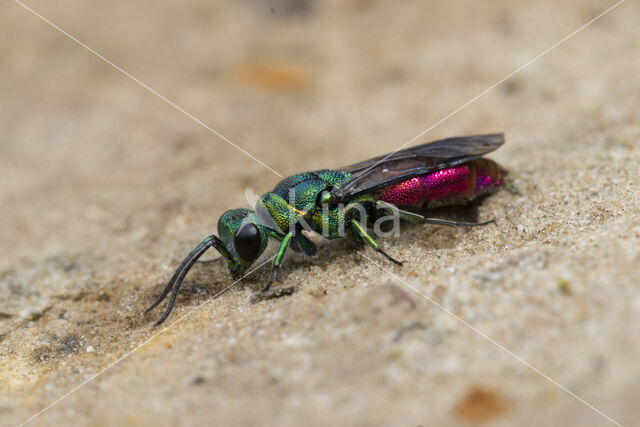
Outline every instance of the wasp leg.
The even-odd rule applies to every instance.
[[[425,217],[421,215],[407,211],[402,210],[398,208],[394,205],[383,201],[376,201],[376,206],[378,209],[382,209],[395,215],[397,215],[402,219],[406,221],[418,224],[423,224],[425,220]]]
[[[468,226],[472,227],[479,226],[484,226],[492,223],[496,223],[495,219],[480,223],[474,222],[463,222],[433,218],[425,218],[424,223],[429,224],[433,224],[449,226],[454,227]]]
[[[391,204],[383,201],[376,201],[376,207],[398,215],[402,219],[411,222],[421,224],[435,224],[455,227],[462,226],[484,226],[492,223],[496,223],[496,221],[492,220],[480,223],[472,222],[463,222],[433,218],[427,218],[421,215],[415,213],[402,210]]]
[[[269,230],[269,236],[274,238],[281,242],[284,239],[285,235],[275,231],[276,230]]]
[[[353,219],[351,221],[352,225],[358,236],[362,238],[371,248],[380,253],[388,259],[398,265],[403,265],[403,262],[395,260],[395,259],[381,249],[379,245],[366,231],[360,224],[357,220]]]
[[[303,228],[301,224],[297,223],[296,226],[296,232],[293,238],[294,243],[303,251],[306,255],[311,256],[315,255],[317,252],[317,248],[315,244],[302,233]]]
[[[260,292],[264,293],[269,290],[272,284],[275,280],[277,271],[282,261],[293,236],[293,232],[287,233],[282,240],[280,247],[274,261],[274,264],[271,273],[270,278],[266,286],[264,286]]]

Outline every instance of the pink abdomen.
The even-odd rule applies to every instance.
[[[402,207],[432,207],[447,204],[461,203],[480,195],[493,191],[503,184],[502,169],[493,161],[481,158],[461,165],[440,170],[429,174],[418,176],[402,182],[394,184],[378,191],[375,198]]]

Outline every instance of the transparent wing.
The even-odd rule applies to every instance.
[[[369,193],[392,184],[421,175],[466,162],[482,156],[500,147],[504,141],[504,133],[449,138],[427,143],[390,154],[374,158],[338,169],[338,170],[351,173],[352,177],[339,187],[333,190],[334,197],[339,201],[346,201],[360,194]]]

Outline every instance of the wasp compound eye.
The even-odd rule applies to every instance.
[[[251,223],[247,223],[240,228],[236,234],[234,242],[235,248],[239,256],[246,261],[251,261],[258,257],[260,253],[261,241],[260,231],[256,225]]]

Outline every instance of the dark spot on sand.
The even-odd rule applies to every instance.
[[[206,379],[202,376],[196,376],[191,382],[192,385],[200,385],[205,383],[206,381]]]
[[[502,414],[508,409],[506,401],[495,391],[485,387],[479,386],[472,386],[466,394],[455,408],[455,412],[458,417],[466,421],[473,422],[480,422],[492,419]]]
[[[292,285],[290,286],[282,286],[276,287],[264,293],[260,292],[255,294],[251,296],[251,302],[254,303],[267,300],[279,298],[290,295],[294,293],[297,287]]]
[[[58,349],[58,353],[63,354],[76,353],[79,349],[81,347],[81,343],[80,339],[77,335],[74,334],[66,336],[64,339],[63,337],[60,347]]]

